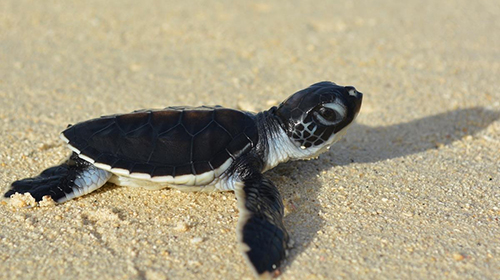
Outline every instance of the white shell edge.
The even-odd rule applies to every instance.
[[[85,155],[80,153],[79,156],[81,158],[88,162],[92,163],[93,164],[96,162],[91,158]]]
[[[61,138],[64,142],[69,143],[69,139],[67,139],[63,133],[60,133],[60,140]]]

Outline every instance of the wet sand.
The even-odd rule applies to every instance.
[[[357,87],[365,95],[360,115],[345,137],[317,160],[285,163],[267,173],[284,196],[287,214],[284,221],[295,243],[283,271],[281,279],[496,279],[500,274],[500,21],[500,5],[495,1],[358,1],[351,3],[330,1],[222,2],[137,1],[3,1],[0,5],[0,185],[4,193],[12,181],[35,175],[70,155],[57,134],[69,124],[111,113],[123,113],[143,108],[160,108],[173,105],[216,105],[260,111],[268,108],[296,91],[323,79]],[[89,195],[57,206],[14,208],[7,199],[0,204],[0,279],[237,279],[251,279],[253,275],[238,251],[235,231],[238,215],[233,193],[184,193],[169,189],[157,191],[119,187],[109,184]]]

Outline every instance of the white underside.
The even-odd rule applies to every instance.
[[[144,188],[150,190],[157,190],[166,188],[170,188],[177,189],[183,191],[195,191],[206,192],[229,191],[234,190],[234,184],[231,180],[218,178],[214,180],[210,183],[205,185],[187,185],[171,183],[163,183],[155,182],[148,180],[133,178],[114,174],[109,180],[109,182],[120,186],[133,187],[139,187]]]
[[[225,191],[234,190],[234,183],[229,178],[225,178],[224,173],[234,161],[231,157],[227,160],[219,167],[215,170],[196,175],[190,174],[178,176],[157,176],[151,177],[151,174],[141,173],[130,173],[128,169],[114,168],[106,164],[97,162],[93,159],[81,153],[81,151],[69,144],[69,140],[61,132],[60,138],[67,143],[69,148],[76,153],[82,159],[92,164],[99,169],[110,172],[114,175],[108,181],[120,186],[139,187],[155,190],[169,187],[187,191]]]
[[[328,140],[323,144],[319,146],[314,146],[307,148],[301,148],[299,143],[293,142],[287,135],[284,130],[280,129],[271,136],[268,141],[269,152],[264,172],[275,167],[280,163],[292,160],[310,159],[318,157],[320,154],[325,152],[330,149],[330,146],[342,138],[345,134],[349,125],[335,134],[332,134]]]

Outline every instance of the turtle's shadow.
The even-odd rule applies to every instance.
[[[364,163],[372,163],[422,152],[440,147],[461,139],[466,136],[476,134],[500,118],[500,112],[492,111],[479,107],[451,111],[400,124],[381,127],[371,127],[355,123],[349,130],[345,138],[338,143],[332,146],[331,151],[321,156],[329,160],[291,162],[283,164],[268,173],[269,177],[275,181],[287,203],[294,202],[296,209],[291,211],[284,219],[295,245],[288,258],[289,264],[308,247],[311,246],[316,234],[324,227],[324,222],[319,214],[322,208],[318,198],[321,188],[329,187],[336,188],[334,184],[327,186],[318,181],[318,175],[321,176],[321,171],[331,170],[332,166],[324,162],[332,162],[334,166],[344,166],[353,162]],[[291,191],[290,186],[280,185],[278,177],[283,176],[291,176],[291,181],[300,180]],[[293,177],[298,170],[311,169],[311,163],[318,172],[302,172],[300,177]]]

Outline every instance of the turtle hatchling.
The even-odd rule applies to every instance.
[[[285,161],[313,158],[324,152],[344,134],[359,112],[363,95],[351,86],[342,86],[325,81],[314,84],[292,95],[278,106],[256,114],[217,106],[209,107],[170,107],[160,110],[141,110],[130,113],[105,116],[68,126],[60,135],[72,151],[70,158],[60,165],[49,168],[36,177],[15,181],[4,195],[8,197],[16,193],[29,193],[37,201],[48,195],[58,204],[89,193],[101,187],[107,182],[122,186],[142,187],[148,189],[159,189],[170,187],[186,191],[234,191],[240,213],[237,228],[237,235],[243,255],[258,276],[271,276],[279,273],[279,269],[285,259],[289,245],[289,236],[283,223],[284,209],[282,198],[276,186],[262,173]]]

